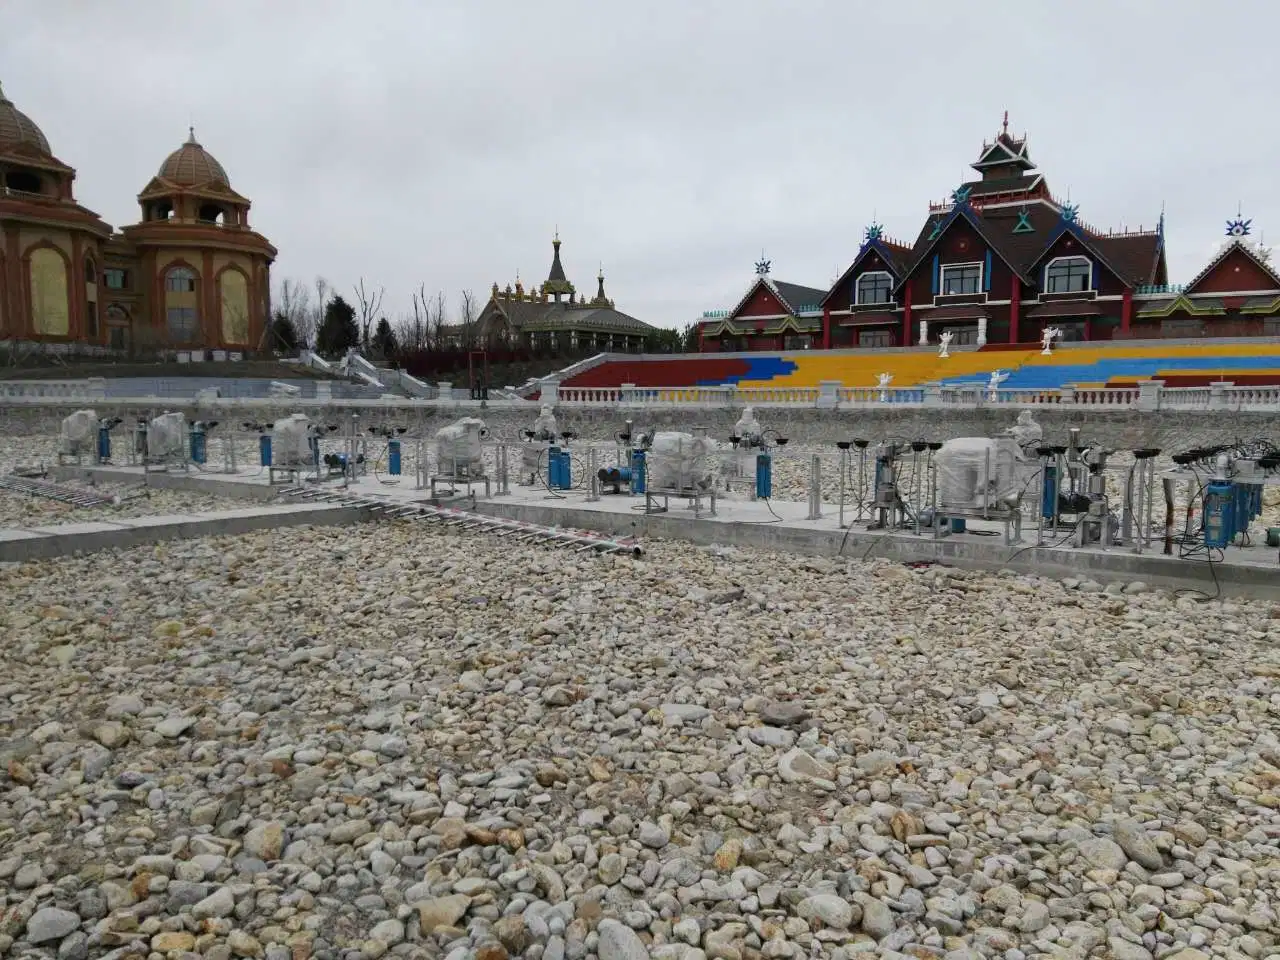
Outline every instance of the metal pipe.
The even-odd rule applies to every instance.
[[[814,454],[811,459],[811,469],[809,493],[809,510],[807,519],[812,520],[821,519],[821,458],[819,454]]]
[[[589,482],[587,499],[588,503],[600,500],[600,484],[598,474],[598,462],[597,451],[593,443],[588,450],[588,465],[587,469]]]

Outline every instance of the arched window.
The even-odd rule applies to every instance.
[[[70,319],[67,264],[61,253],[49,247],[41,247],[32,251],[29,258],[29,277],[31,297],[31,313],[32,327],[36,334],[51,336],[68,336]]]
[[[891,275],[887,272],[881,271],[872,271],[864,274],[857,280],[855,304],[882,304],[891,302],[893,284]]]
[[[195,272],[185,267],[179,266],[170,269],[165,275],[165,286],[166,292],[195,293],[197,277]]]
[[[174,344],[190,344],[198,341],[199,315],[197,293],[198,275],[188,267],[177,265],[165,272],[165,293],[166,327],[169,340]]]
[[[247,345],[249,341],[249,296],[247,282],[244,274],[235,269],[227,269],[219,277],[219,288],[222,314],[221,321],[221,332],[223,343],[230,345]]]
[[[1048,263],[1045,270],[1044,293],[1062,293],[1088,291],[1092,289],[1092,263],[1087,257],[1079,256],[1055,258]]]

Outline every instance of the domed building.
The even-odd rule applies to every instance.
[[[44,133],[0,93],[0,236],[0,339],[90,343],[112,351],[174,349],[249,352],[260,348],[269,312],[270,268],[277,250],[249,226],[250,201],[233,189],[225,167],[196,140],[194,133],[169,156],[139,194],[140,220],[116,233],[94,213],[76,204],[71,188],[76,171],[54,157]]]

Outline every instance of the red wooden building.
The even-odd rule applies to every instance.
[[[1268,263],[1268,252],[1249,240],[1249,222],[1239,217],[1227,223],[1227,241],[1219,255],[1188,285],[1168,284],[1163,213],[1153,230],[1104,232],[1079,220],[1077,206],[1055,198],[1028,155],[1026,138],[1012,138],[1005,127],[972,165],[978,176],[955,189],[946,203],[934,204],[913,243],[890,240],[877,223],[868,227],[852,264],[825,290],[772,280],[767,260],[757,264],[757,278],[733,310],[705,313],[699,326],[701,349],[709,351],[906,346],[935,343],[948,332],[954,345],[1037,342],[1044,327],[1057,327],[1069,341],[1167,337],[1266,335],[1280,333],[1280,278]]]

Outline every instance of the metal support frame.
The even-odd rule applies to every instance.
[[[703,511],[702,506],[704,498],[709,500],[709,516],[716,516],[717,495],[714,487],[708,491],[699,490],[679,489],[657,490],[651,489],[646,485],[644,513],[648,515],[670,512],[669,500],[672,496],[690,501],[695,519],[699,519]],[[660,498],[663,505],[656,505]]]

